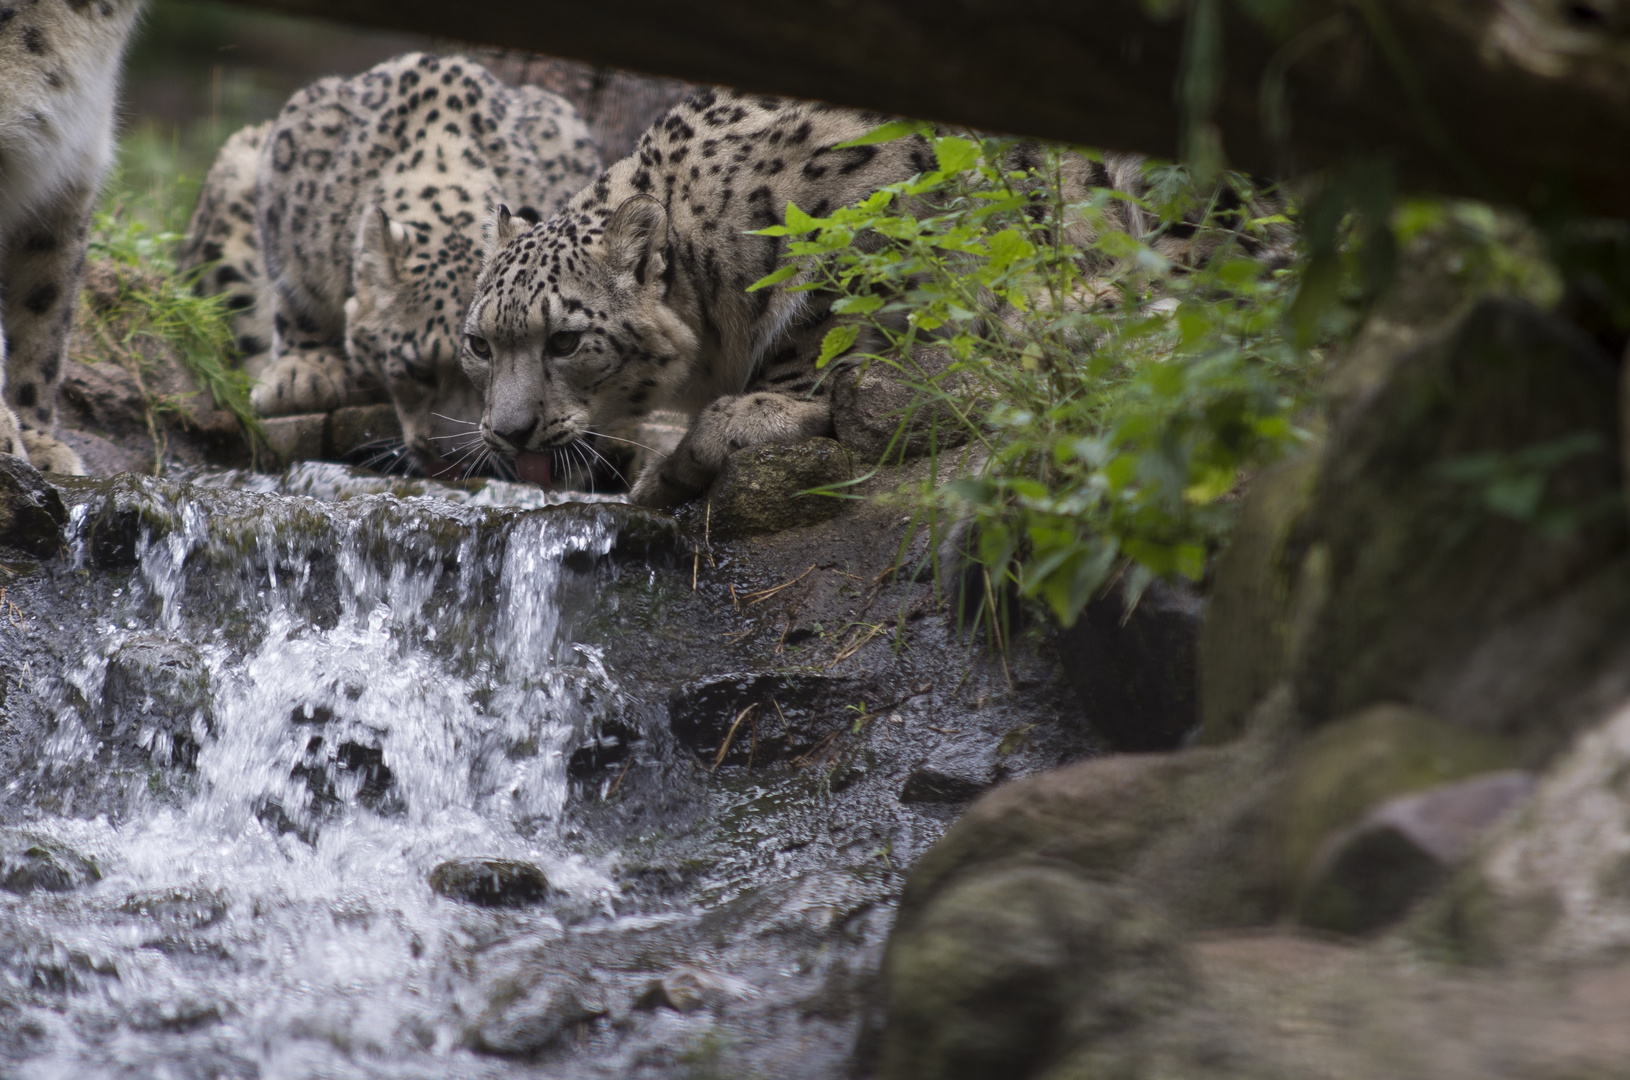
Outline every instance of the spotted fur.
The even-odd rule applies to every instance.
[[[408,447],[426,468],[439,469],[447,448],[470,431],[481,405],[458,364],[460,323],[478,271],[482,226],[490,206],[503,201],[536,207],[535,216],[553,212],[597,172],[600,162],[581,119],[566,100],[534,87],[508,87],[469,59],[416,53],[395,58],[353,78],[324,79],[297,93],[273,122],[260,153],[254,198],[256,230],[271,290],[272,356],[253,393],[256,406],[265,414],[318,411],[383,393],[395,404]]]
[[[80,287],[92,205],[113,154],[113,124],[118,78],[125,45],[139,15],[141,0],[0,0],[0,351],[4,404],[0,406],[0,451],[23,455],[41,469],[71,473],[84,472],[76,453],[55,436],[58,392],[65,368],[69,332]]]
[[[268,121],[244,128],[227,139],[206,177],[178,261],[182,270],[199,272],[196,288],[201,295],[225,295],[230,315],[239,361],[251,378],[258,378],[270,361],[272,342],[271,301],[255,228],[255,186],[260,153],[272,124]]]
[[[466,321],[465,367],[483,394],[482,434],[492,448],[508,454],[556,449],[658,408],[676,408],[695,417],[679,448],[636,480],[632,497],[648,505],[672,505],[701,490],[734,447],[829,434],[830,409],[812,361],[829,321],[831,297],[773,287],[748,294],[747,286],[780,266],[785,241],[748,233],[781,222],[789,201],[818,216],[934,165],[929,145],[919,137],[845,150],[835,146],[872,130],[884,118],[839,107],[704,89],[675,107],[644,134],[632,155],[616,163],[546,223],[528,227],[500,211],[492,229],[493,252],[484,265]]]

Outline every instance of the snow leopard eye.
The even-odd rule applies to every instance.
[[[483,338],[473,335],[467,335],[466,340],[467,345],[476,356],[484,360],[490,360],[492,354],[488,342]]]
[[[575,352],[580,342],[582,335],[581,331],[562,331],[551,334],[546,343],[547,350],[550,355],[558,357],[567,356]]]

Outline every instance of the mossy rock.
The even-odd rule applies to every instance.
[[[1019,861],[991,865],[952,884],[907,928],[892,935],[884,965],[888,1011],[882,1038],[880,1076],[888,1080],[964,1080],[981,1077],[1037,1075],[1064,1045],[1080,1045],[1116,1035],[1168,1011],[1194,991],[1183,947],[1156,907],[1135,889],[1094,879],[1060,865]]]
[[[550,886],[542,870],[529,863],[514,860],[478,858],[457,858],[440,863],[430,873],[428,882],[433,891],[449,898],[485,907],[514,908],[536,905],[546,899],[550,891]]]
[[[724,538],[772,532],[819,523],[837,515],[847,504],[843,498],[804,492],[853,479],[855,470],[849,452],[834,439],[818,438],[790,444],[767,444],[746,448],[731,454],[706,496],[703,528],[710,536]]]
[[[1317,454],[1308,454],[1258,476],[1251,488],[1228,546],[1217,562],[1212,593],[1199,644],[1200,729],[1195,740],[1203,745],[1225,742],[1243,733],[1247,713],[1284,673],[1293,567],[1284,565],[1295,527],[1307,508],[1321,468]]]

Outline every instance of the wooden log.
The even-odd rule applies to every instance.
[[[1578,210],[1630,217],[1630,16],[1613,0],[1168,0],[1031,0],[1022,4],[975,0],[802,0],[798,4],[743,0],[599,0],[595,3],[498,0],[231,0],[275,10],[531,51],[693,81],[823,100],[986,129],[1173,157],[1181,148],[1184,115],[1176,92],[1194,13],[1213,12],[1220,37],[1195,35],[1200,42],[1220,42],[1214,92],[1191,80],[1190,89],[1214,102],[1211,120],[1230,165],[1277,175],[1330,168],[1361,154],[1390,157],[1404,187],[1536,205],[1570,200]]]

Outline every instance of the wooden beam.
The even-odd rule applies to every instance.
[[[284,12],[526,50],[651,73],[1101,147],[1176,156],[1183,126],[1175,98],[1189,19],[1153,17],[1149,0],[529,0],[228,0]],[[1580,211],[1630,217],[1630,35],[1613,0],[1254,0],[1250,9],[1284,11],[1272,25],[1245,14],[1236,0],[1167,0],[1166,7],[1217,5],[1222,61],[1212,117],[1230,165],[1278,176],[1329,168],[1361,154],[1391,157],[1404,187],[1535,205],[1571,200]]]

